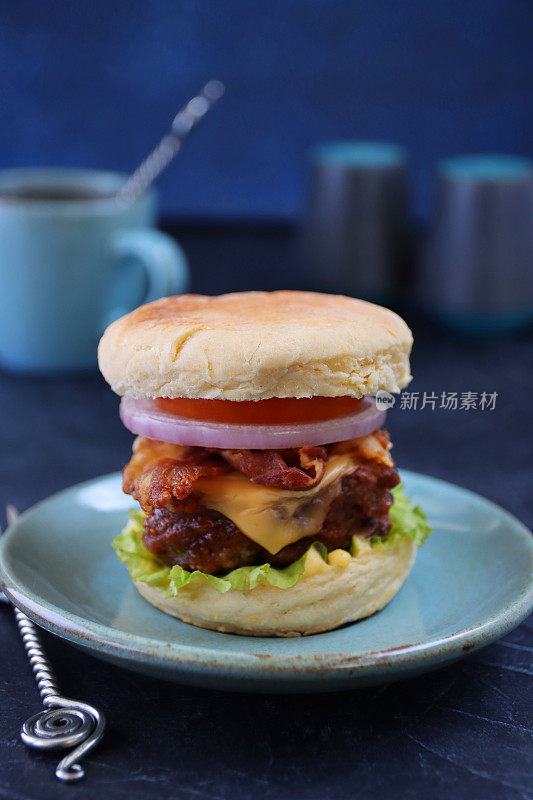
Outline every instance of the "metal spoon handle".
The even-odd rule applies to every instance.
[[[37,627],[22,611],[14,606],[14,613],[26,652],[32,667],[45,710],[38,712],[23,723],[21,730],[21,738],[28,746],[41,749],[75,748],[59,762],[55,772],[57,778],[62,781],[75,781],[84,777],[84,771],[78,761],[97,745],[105,732],[105,717],[99,710],[88,704],[61,696],[53,671],[42,647]],[[10,506],[6,510],[9,525],[19,515],[14,507]]]
[[[125,203],[132,203],[136,201],[167,167],[181,149],[187,137],[193,129],[225,91],[223,84],[218,81],[214,80],[208,82],[197,96],[193,97],[178,113],[174,119],[170,130],[155,148],[128,179],[116,194],[116,200]]]
[[[103,736],[105,727],[105,717],[99,710],[88,704],[66,698],[61,696],[52,670],[42,648],[36,626],[24,613],[15,607],[14,612],[24,645],[30,661],[45,708],[24,722],[21,731],[21,738],[28,746],[40,749],[57,749],[74,747],[75,749],[61,760],[57,766],[55,773],[58,779],[66,782],[80,780],[84,775],[84,771],[78,761],[93,749]]]
[[[42,648],[37,630],[34,624],[25,614],[15,607],[14,612],[21,636],[31,665],[34,673],[39,691],[44,704],[46,704],[48,698],[60,695],[54,674]]]

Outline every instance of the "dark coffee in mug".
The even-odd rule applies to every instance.
[[[94,200],[105,199],[111,194],[93,190],[87,187],[44,187],[38,186],[30,187],[5,189],[0,192],[0,202],[14,202],[18,203],[35,202],[48,202],[61,201],[65,202]]]

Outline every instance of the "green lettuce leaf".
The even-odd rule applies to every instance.
[[[172,597],[192,581],[200,579],[206,580],[220,592],[225,592],[231,589],[245,591],[253,589],[264,580],[278,588],[290,588],[303,576],[307,551],[301,558],[285,567],[278,569],[266,563],[259,566],[247,566],[236,569],[223,576],[214,576],[197,570],[190,572],[177,565],[170,567],[163,565],[144,545],[142,540],[144,513],[136,511],[130,511],[130,520],[120,536],[113,539],[113,546],[120,560],[125,563],[132,579],[140,581],[160,589],[164,597]],[[312,545],[325,560],[327,553],[326,548],[320,544]]]
[[[405,494],[402,483],[392,490],[394,501],[389,513],[392,524],[391,530],[385,538],[375,537],[370,538],[370,544],[388,547],[393,545],[400,537],[407,536],[413,540],[419,548],[425,541],[432,530],[424,513],[419,506],[414,506]]]
[[[207,580],[214,588],[223,593],[231,589],[246,591],[253,589],[263,581],[278,588],[290,588],[303,576],[305,563],[309,550],[299,559],[283,568],[275,568],[267,563],[259,566],[247,566],[236,569],[223,576],[214,576],[197,570],[190,572],[177,565],[170,567],[165,565],[145,547],[142,540],[144,512],[131,510],[129,522],[121,534],[113,540],[113,546],[119,558],[126,566],[132,579],[158,588],[164,597],[173,597],[184,587],[196,580]],[[431,530],[421,509],[413,506],[400,486],[393,490],[394,502],[390,512],[392,527],[386,538],[373,537],[370,541],[370,545],[389,547],[400,537],[409,536],[419,546],[424,542]],[[326,562],[327,551],[324,545],[315,542],[312,546]],[[351,554],[357,553],[356,536]]]

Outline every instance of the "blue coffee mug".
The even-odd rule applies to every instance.
[[[13,371],[41,373],[86,369],[95,366],[98,340],[107,324],[142,303],[187,290],[188,268],[184,252],[172,238],[155,229],[155,193],[149,192],[132,205],[121,205],[114,200],[113,194],[123,183],[125,176],[110,172],[61,168],[57,169],[20,169],[0,172],[0,363]]]

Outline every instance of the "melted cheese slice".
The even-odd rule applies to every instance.
[[[324,475],[318,486],[307,491],[293,491],[258,485],[242,474],[234,472],[227,475],[199,479],[194,488],[195,493],[201,497],[202,504],[225,515],[247,536],[273,555],[287,545],[318,532],[323,524],[332,500],[341,492],[341,479],[353,471],[357,462],[354,452],[329,456]]]

